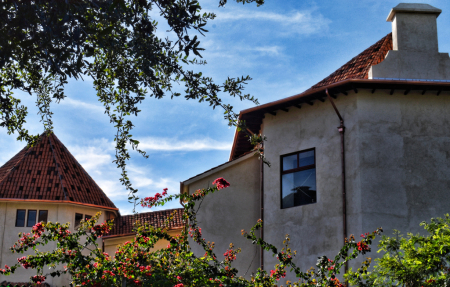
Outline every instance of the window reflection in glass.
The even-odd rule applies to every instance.
[[[28,210],[27,227],[33,227],[36,223],[36,219],[37,211],[35,210]]]
[[[315,171],[315,167],[314,169],[310,169],[293,173],[286,174],[282,176],[282,208],[286,208],[301,205],[308,204],[316,202],[316,188]]]
[[[282,161],[281,182],[282,189],[281,192],[281,208],[287,208],[306,204],[315,203],[317,198],[316,185],[315,153],[315,149],[311,149],[280,157]]]
[[[16,219],[16,227],[24,227],[25,225],[26,210],[20,209],[17,210]]]
[[[283,170],[289,170],[297,168],[297,154],[293,155],[291,155],[289,156],[283,157]]]
[[[315,161],[314,150],[310,150],[310,151],[300,153],[299,156],[299,167],[302,167],[311,165],[315,164]]]

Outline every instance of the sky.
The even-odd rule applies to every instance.
[[[333,72],[352,58],[392,31],[391,22],[385,22],[391,8],[401,2],[388,0],[322,0],[318,1],[300,0],[267,0],[265,5],[258,7],[254,4],[237,4],[230,0],[225,8],[218,8],[219,0],[198,0],[205,11],[217,13],[217,17],[208,23],[206,36],[200,38],[203,58],[208,64],[199,68],[205,74],[221,84],[226,78],[249,75],[254,79],[246,85],[245,92],[255,96],[262,104],[301,93]],[[140,147],[149,153],[149,158],[145,159],[134,152],[128,164],[128,171],[134,187],[138,188],[140,197],[152,196],[167,187],[171,195],[180,191],[180,182],[227,161],[229,157],[235,130],[229,127],[220,109],[214,110],[206,104],[186,100],[182,97],[174,99],[166,98],[159,100],[149,97],[142,103],[140,116],[131,119],[136,124],[132,134],[141,142]],[[70,80],[65,89],[66,98],[58,104],[52,103],[54,133],[58,137],[120,210],[121,214],[132,214],[133,206],[127,200],[127,193],[119,181],[120,172],[112,162],[114,158],[114,137],[115,131],[96,96],[91,79],[80,81]],[[450,2],[446,0],[421,0],[426,3],[444,10],[437,20],[440,52],[450,52]],[[16,141],[17,134],[8,135],[5,129],[0,129],[0,167],[24,147],[25,143]],[[44,130],[35,106],[35,97],[16,90],[16,94],[28,108],[29,114],[25,126],[32,134],[40,134]],[[241,102],[224,94],[223,101],[232,104],[236,112],[255,106],[249,101]],[[180,207],[179,203],[173,202],[162,207],[149,209],[137,208],[138,213]],[[167,26],[160,20],[157,36],[166,36]],[[403,0],[404,3],[415,3]]]

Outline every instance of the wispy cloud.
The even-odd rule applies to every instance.
[[[127,194],[125,189],[118,180],[120,172],[112,162],[114,155],[114,142],[103,138],[89,141],[86,145],[72,145],[67,147],[88,173],[92,175],[94,179],[106,194],[113,200],[126,198]],[[174,194],[179,192],[179,181],[169,177],[161,177],[155,176],[150,167],[144,166],[139,166],[132,164],[127,164],[128,175],[133,184],[133,188],[138,188],[141,196],[153,195],[157,192],[161,192],[165,188],[169,188],[169,194]],[[172,140],[170,139],[146,138],[141,144],[141,148],[148,150],[162,150],[167,151],[176,150],[197,150],[200,148],[212,149],[214,144],[219,147],[226,144],[209,139],[195,142],[183,145],[184,149],[176,148],[176,145],[181,145],[181,141]],[[188,145],[199,145],[195,148]]]
[[[288,14],[282,14],[271,12],[258,12],[247,13],[244,11],[240,11],[236,10],[231,12],[218,12],[215,21],[237,21],[235,20],[244,21],[246,20],[271,22],[279,24],[289,29],[289,33],[294,32],[298,34],[303,34],[307,35],[316,33],[327,28],[331,21],[319,13],[314,13],[315,10],[296,11]]]
[[[255,51],[257,51],[263,53],[261,54],[270,55],[279,55],[282,49],[280,46],[264,46],[262,47],[256,47],[252,49]]]
[[[66,106],[69,105],[73,108],[81,108],[86,109],[97,112],[103,113],[106,110],[100,105],[96,105],[73,99],[72,99],[68,97],[61,101],[60,100],[60,105]]]
[[[140,143],[139,147],[144,150],[149,151],[190,151],[213,150],[231,150],[231,142],[222,142],[208,138],[200,139],[188,140],[190,139],[183,140],[166,138],[162,138],[146,137],[146,138],[139,139]]]

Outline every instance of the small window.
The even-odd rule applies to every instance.
[[[78,226],[83,218],[83,214],[76,213],[75,216],[75,224],[74,224],[76,228]]]
[[[281,208],[286,208],[308,204],[316,202],[316,181],[315,150],[311,149],[281,156]]]
[[[88,220],[92,218],[92,216],[90,215],[85,215],[85,220]]]
[[[43,222],[47,223],[48,217],[48,210],[39,210],[39,215],[38,222]]]
[[[18,209],[16,215],[16,227],[24,227],[25,225],[26,210],[20,209]]]
[[[36,223],[36,219],[37,211],[35,210],[28,210],[27,227],[33,227]]]

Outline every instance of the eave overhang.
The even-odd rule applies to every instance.
[[[136,235],[135,231],[134,233],[117,234],[111,235],[107,235],[102,237],[104,240],[109,239],[123,237],[134,236]],[[172,227],[167,230],[169,232],[174,231],[181,230],[185,227],[184,226],[181,226],[177,227]]]
[[[84,203],[72,201],[64,200],[49,200],[31,199],[11,198],[0,198],[0,202],[10,202],[31,203],[42,203],[59,204],[63,204],[78,205],[95,208],[106,210],[110,210],[119,212],[119,209],[115,207],[111,207],[99,205]]]
[[[327,96],[325,92],[327,89],[331,96],[336,98],[337,96],[348,95],[348,91],[353,91],[357,93],[359,89],[370,89],[373,93],[378,89],[389,90],[393,92],[400,90],[404,91],[419,90],[423,92],[429,91],[433,91],[439,94],[444,91],[450,91],[450,81],[428,80],[389,79],[350,79],[314,89],[310,89],[300,94],[285,98],[272,102],[241,111],[239,117],[239,121],[245,121],[247,127],[252,133],[259,134],[265,114],[269,114],[276,115],[277,112],[286,112],[290,107],[299,108],[306,104],[312,105],[315,100],[324,100]],[[248,138],[246,133],[236,131],[230,156],[230,161],[253,148]]]

